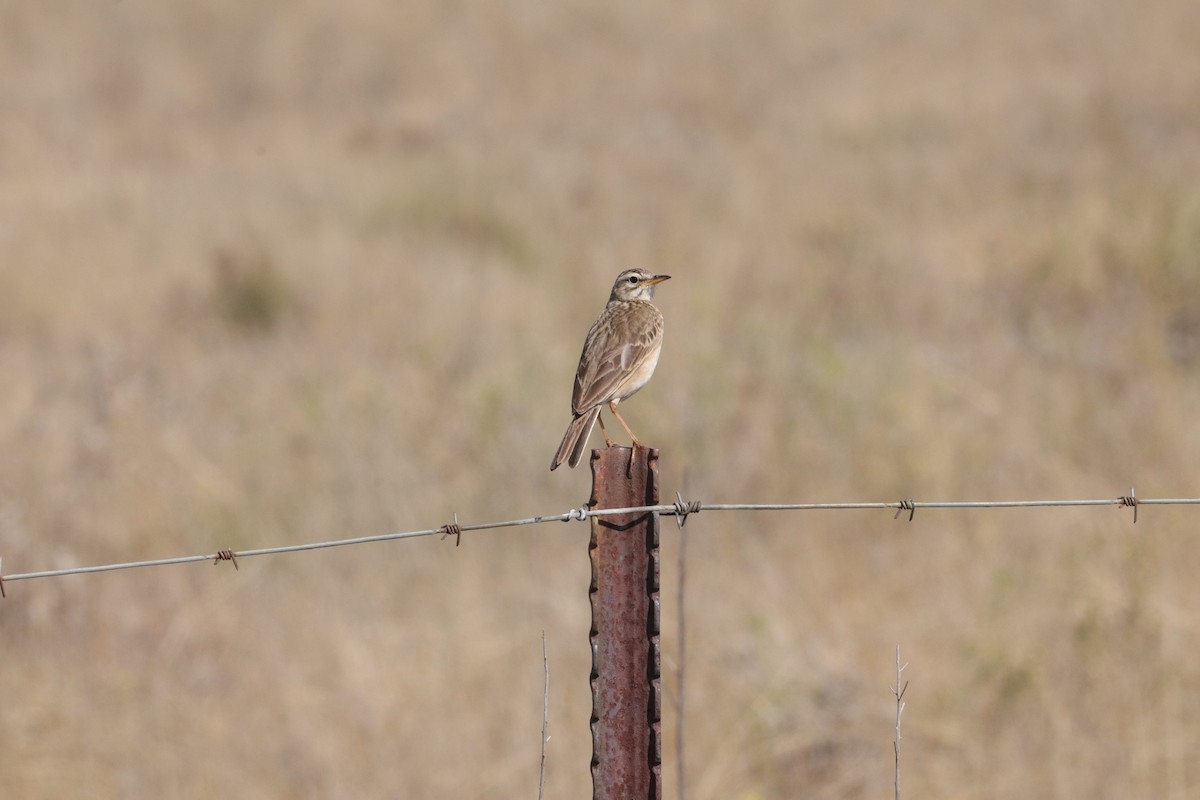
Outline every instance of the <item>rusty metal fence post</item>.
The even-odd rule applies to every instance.
[[[593,800],[662,800],[661,685],[658,516],[652,513],[640,513],[592,518],[590,543],[592,624],[589,636],[592,650],[592,752]],[[591,508],[622,508],[659,504],[657,449],[641,447],[630,453],[630,448],[612,447],[592,451],[593,486]]]

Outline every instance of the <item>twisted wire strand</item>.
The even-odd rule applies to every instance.
[[[457,542],[462,532],[487,530],[553,522],[584,521],[592,517],[639,513],[653,513],[678,517],[681,523],[690,514],[706,511],[793,511],[893,509],[913,514],[917,508],[936,509],[1031,508],[1101,506],[1133,507],[1136,516],[1138,507],[1152,505],[1200,505],[1200,498],[1135,498],[1132,488],[1130,494],[1114,498],[1092,499],[991,501],[917,501],[822,503],[736,503],[714,504],[686,501],[679,494],[675,503],[606,509],[574,508],[563,514],[543,515],[499,522],[468,524],[454,523],[433,528],[280,546],[235,551],[223,549],[214,553],[119,563],[0,575],[0,586],[15,581],[209,561],[216,563],[238,559],[440,535],[453,535]]]

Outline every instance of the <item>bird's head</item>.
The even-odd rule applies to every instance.
[[[610,302],[615,300],[624,301],[651,299],[656,285],[670,278],[670,275],[657,275],[639,268],[625,270],[619,274],[613,286]]]

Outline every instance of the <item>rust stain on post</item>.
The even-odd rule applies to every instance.
[[[644,513],[592,518],[589,551],[592,567],[590,594],[592,609],[591,645],[593,654],[591,680],[593,704],[591,723],[593,738],[592,776],[594,800],[662,799],[661,693],[660,678],[659,532],[657,515]],[[657,449],[641,447],[634,451],[632,461],[629,447],[611,447],[592,451],[593,486],[591,508],[617,508],[659,504]]]

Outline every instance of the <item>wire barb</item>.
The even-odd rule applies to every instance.
[[[586,505],[577,509],[573,508],[567,512],[563,521],[566,522],[578,520],[579,521],[584,521],[590,516],[590,509]]]
[[[1139,500],[1136,496],[1134,488],[1131,486],[1130,495],[1118,497],[1117,502],[1120,507],[1133,507],[1133,521],[1136,525],[1138,515]]]
[[[702,505],[700,501],[685,501],[678,490],[676,493],[676,501],[674,505],[674,512],[676,516],[676,523],[678,528],[682,529],[686,522],[688,515],[694,513],[698,513],[702,510]]]
[[[441,538],[443,540],[450,536],[454,536],[456,540],[455,546],[458,547],[461,545],[461,537],[462,529],[458,521],[457,513],[455,512],[453,522],[442,526],[439,530],[443,531]]]
[[[909,516],[908,521],[911,522],[914,520],[916,503],[911,499],[904,499],[899,501],[898,507],[893,519],[898,519],[901,513],[906,510],[909,511]]]
[[[237,572],[239,569],[235,552],[229,549],[223,549],[216,552],[213,557],[213,565],[217,564],[221,561],[228,561],[232,563]]]

